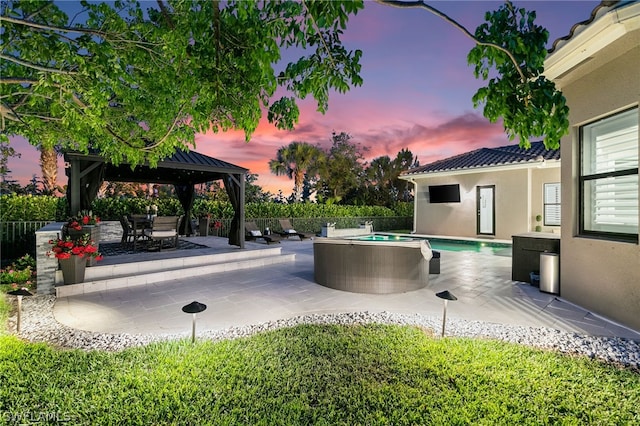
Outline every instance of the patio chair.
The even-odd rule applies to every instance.
[[[245,222],[245,234],[246,232],[245,241],[255,241],[258,239],[263,239],[267,244],[274,243],[280,243],[281,237],[275,234],[265,235],[263,234],[254,222]]]
[[[123,229],[123,233],[121,239],[121,245],[124,246],[129,243],[133,242],[133,248],[135,252],[137,244],[139,239],[148,239],[144,234],[145,226],[137,226],[137,222],[132,222],[127,215],[123,215],[120,219],[120,223]]]
[[[284,237],[297,236],[299,237],[301,241],[308,238],[311,239],[316,235],[314,233],[300,232],[296,231],[290,223],[289,219],[279,219],[279,222],[282,228],[282,231],[275,231],[279,234]]]
[[[159,241],[159,251],[162,251],[165,239],[169,241],[170,247],[177,248],[178,244],[178,229],[183,216],[155,216],[151,229],[144,230],[144,235],[153,241]]]

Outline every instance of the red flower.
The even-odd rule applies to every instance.
[[[97,247],[90,238],[88,234],[83,234],[83,236],[73,241],[69,236],[64,239],[51,240],[52,247],[48,255],[53,255],[59,259],[68,259],[72,256],[78,256],[83,257],[87,256],[95,258],[99,260],[103,259]]]
[[[82,230],[82,227],[77,221],[73,220],[74,221],[70,221],[68,226],[72,229],[78,231]]]
[[[90,217],[88,216],[83,216],[82,220],[83,224],[87,225],[90,221]]]

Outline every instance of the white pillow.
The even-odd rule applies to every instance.
[[[295,229],[288,229],[286,230],[285,231],[285,232],[291,234],[295,234],[297,233]]]
[[[257,230],[251,230],[250,232],[252,236],[257,237],[263,236],[262,235],[261,231]]]

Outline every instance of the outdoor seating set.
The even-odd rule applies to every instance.
[[[120,220],[123,230],[121,244],[124,245],[131,243],[133,244],[133,250],[136,251],[139,243],[145,242],[144,247],[148,250],[157,250],[162,251],[165,241],[168,242],[168,248],[177,248],[178,244],[178,229],[183,216],[163,216],[137,215],[133,214],[131,215],[123,215]]]
[[[280,219],[279,222],[282,229],[283,230],[266,233],[268,232],[263,233],[253,221],[249,221],[245,222],[245,231],[246,235],[245,240],[250,241],[256,241],[260,239],[264,240],[267,244],[278,243],[284,238],[295,237],[299,237],[301,241],[305,239],[312,238],[316,235],[314,233],[300,232],[295,230],[288,219]]]

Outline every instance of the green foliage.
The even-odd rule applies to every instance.
[[[0,198],[0,221],[21,221],[40,220],[47,221],[66,218],[66,199],[50,196],[12,195],[2,195]]]
[[[7,300],[7,296],[2,292],[0,290],[0,324],[4,325],[8,323],[7,322],[9,316],[10,306]],[[0,330],[0,338],[7,333],[7,328],[1,325]]]
[[[269,165],[270,171],[276,175],[285,175],[294,180],[293,201],[298,202],[303,201],[303,182],[305,177],[309,174],[315,174],[318,169],[325,159],[325,153],[317,146],[304,142],[299,142],[293,141],[289,145],[279,148],[276,154],[276,158],[269,161]]]
[[[58,413],[73,424],[265,424],[274,425],[343,424],[400,425],[433,424],[636,424],[640,415],[640,375],[581,357],[571,357],[495,341],[448,338],[435,339],[416,327],[375,325],[305,325],[264,333],[248,338],[217,342],[170,342],[114,353],[97,351],[57,350],[43,344],[31,344],[9,335],[0,336],[0,377],[4,378],[0,393],[4,417],[21,413]]]
[[[321,111],[326,111],[329,90],[343,92],[363,82],[359,75],[361,51],[347,51],[342,45],[341,36],[349,18],[363,8],[363,1],[271,1],[267,2],[241,1],[231,2],[170,0],[156,3],[127,0],[115,2],[81,2],[82,11],[70,18],[52,1],[8,0],[1,5],[3,58],[0,68],[3,103],[3,132],[10,135],[22,135],[32,143],[49,147],[58,144],[64,149],[85,152],[91,147],[116,165],[125,160],[133,165],[147,161],[153,165],[179,148],[193,148],[195,133],[209,131],[244,130],[247,141],[256,128],[264,110],[268,110],[268,119],[280,129],[292,129],[300,113],[295,101],[312,95]],[[278,74],[273,68],[281,59],[281,50],[289,47],[306,49],[307,54]],[[286,88],[291,96],[276,99],[277,87]]]
[[[18,259],[12,264],[4,269],[0,270],[0,293],[15,290],[19,288],[27,288],[29,291],[35,287],[36,275],[36,262],[34,258],[27,254]]]
[[[414,203],[412,202],[399,202],[394,205],[393,210],[396,216],[405,216],[412,217],[414,213]]]
[[[345,198],[349,192],[361,186],[365,185],[364,155],[368,148],[352,141],[352,136],[345,132],[338,133],[332,133],[332,145],[326,154],[326,160],[318,167],[317,197],[320,202],[329,203],[349,203]]]
[[[245,214],[247,218],[312,218],[335,217],[374,217],[413,216],[412,203],[399,203],[392,208],[380,206],[351,206],[331,204],[299,203],[284,204],[272,202],[254,202],[245,204]],[[70,217],[66,210],[66,199],[49,196],[10,196],[0,196],[0,205],[2,213],[0,217],[3,221],[29,221],[34,220],[65,221]],[[153,204],[158,205],[158,215],[179,215],[184,213],[177,198],[162,198],[152,199],[116,197],[94,199],[91,211],[102,220],[118,220],[123,214],[146,214],[146,207]],[[193,217],[202,217],[208,214],[217,219],[231,219],[234,213],[232,205],[227,202],[197,198],[193,206]]]
[[[548,31],[542,27],[534,24],[536,13],[514,8],[508,1],[496,11],[487,13],[485,17],[487,21],[476,29],[475,36],[480,43],[490,43],[498,45],[509,51],[515,59],[515,65],[505,52],[490,45],[478,44],[468,53],[468,63],[473,65],[475,76],[489,81],[487,86],[480,88],[472,98],[475,106],[484,105],[483,114],[493,123],[502,118],[505,130],[511,141],[518,135],[521,146],[530,147],[530,139],[536,137],[544,137],[545,146],[549,149],[557,149],[562,136],[568,132],[568,117],[569,111],[564,97],[554,84],[542,75],[548,37]],[[498,76],[489,78],[492,69],[497,70]]]

